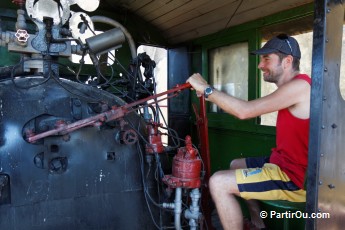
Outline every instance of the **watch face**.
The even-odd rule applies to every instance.
[[[205,97],[207,98],[211,93],[212,95],[213,91],[212,87],[207,87],[204,91]]]

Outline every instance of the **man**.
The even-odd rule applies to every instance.
[[[251,217],[251,223],[258,228],[265,228],[264,222],[259,216],[259,207],[255,200],[286,200],[296,202],[305,202],[304,178],[307,166],[309,123],[311,81],[309,76],[299,73],[299,63],[301,55],[298,43],[293,37],[282,34],[271,39],[260,49],[251,53],[260,55],[260,62],[258,67],[263,73],[264,81],[277,84],[277,90],[267,96],[250,101],[246,101],[236,98],[214,89],[204,80],[200,74],[194,74],[187,80],[196,91],[198,96],[204,94],[208,101],[215,103],[226,112],[242,119],[251,118],[275,111],[279,111],[276,126],[276,147],[272,149],[270,157],[238,159],[231,162],[230,170],[218,171],[210,178],[209,187],[224,229],[243,229],[243,217],[240,206],[237,201],[235,196],[239,196],[247,200]]]

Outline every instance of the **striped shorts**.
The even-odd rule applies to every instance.
[[[302,189],[295,185],[283,171],[281,171],[280,167],[274,164],[268,163],[263,163],[263,167],[258,167],[252,168],[252,164],[246,161],[249,168],[245,169],[236,169],[236,179],[240,193],[240,196],[245,199],[270,200],[285,200],[293,202],[306,202],[306,191]]]

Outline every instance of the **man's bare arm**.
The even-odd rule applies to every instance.
[[[276,111],[285,108],[293,107],[305,102],[305,98],[310,94],[310,85],[303,80],[295,79],[281,86],[275,91],[267,96],[250,101],[246,101],[226,94],[220,91],[216,90],[208,97],[208,100],[216,104],[226,112],[235,116],[241,119],[246,119],[255,117],[264,114]],[[197,91],[197,94],[202,94],[204,90],[208,85],[206,81],[198,74],[194,74],[188,81],[192,84],[193,88]]]

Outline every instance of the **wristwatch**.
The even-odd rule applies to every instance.
[[[205,98],[209,98],[207,97],[212,94],[214,91],[214,87],[210,86],[209,86],[205,88],[204,93]]]

